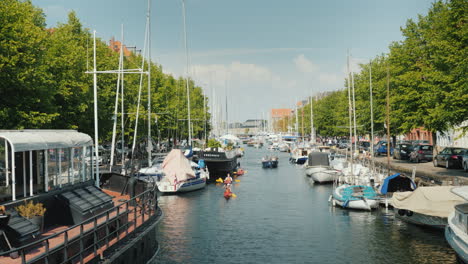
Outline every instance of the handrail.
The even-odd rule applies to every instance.
[[[23,263],[27,263],[26,256],[26,249],[45,243],[46,247],[46,251],[42,254],[36,257],[36,259],[40,259],[51,252],[54,252],[58,250],[62,247],[67,247],[68,240],[68,234],[71,230],[80,227],[80,235],[72,239],[79,239],[83,237],[84,225],[94,222],[93,227],[86,231],[96,232],[98,220],[102,217],[106,217],[106,221],[100,224],[106,224],[106,229],[107,227],[109,214],[115,211],[119,213],[124,212],[130,212],[128,204],[133,202],[138,203],[137,199],[150,195],[143,203],[140,212],[142,215],[142,223],[144,223],[145,219],[144,215],[148,209],[145,204],[151,199],[151,196],[154,197],[156,206],[157,197],[155,197],[156,186],[147,190],[130,199],[123,202],[98,214],[68,228],[59,232],[29,243],[29,244],[0,253],[0,256],[7,257],[13,253],[19,253]],[[49,240],[50,240],[59,236],[65,236],[65,243],[57,246],[53,248],[49,248]],[[127,223],[111,233],[107,233],[105,239],[109,239],[109,236],[114,234],[118,231],[125,227],[127,229],[126,234],[128,234],[128,230],[131,226]],[[134,211],[135,229],[137,228],[136,221],[137,223],[137,210],[139,206],[137,204],[132,211]],[[100,241],[94,241],[94,244],[101,242],[102,238]],[[124,205],[124,209],[119,209]],[[121,216],[117,213],[116,217]],[[71,258],[78,257],[76,255]],[[82,251],[81,249],[79,255]]]

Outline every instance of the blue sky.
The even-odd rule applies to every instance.
[[[226,89],[229,97],[229,121],[242,121],[249,118],[260,118],[272,108],[283,108],[292,107],[296,101],[318,92],[343,88],[347,49],[352,55],[353,69],[358,70],[358,63],[367,61],[379,54],[388,52],[389,43],[402,39],[400,29],[410,17],[416,19],[418,14],[426,14],[434,0],[292,0],[288,1],[272,0],[186,0],[187,24],[191,77],[204,87],[208,96],[215,94],[216,102],[223,103]],[[99,0],[82,0],[78,1],[60,0],[31,0],[35,5],[44,9],[49,27],[55,26],[57,22],[66,22],[68,12],[74,9],[84,26],[97,31],[97,35],[105,41],[114,36],[119,39],[121,23],[125,28],[125,43],[129,46],[143,47],[147,1]],[[180,0],[152,0],[152,56],[154,61],[162,65],[165,72],[179,76],[185,71],[185,56],[183,42],[182,5]]]

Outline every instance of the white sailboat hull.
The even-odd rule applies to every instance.
[[[156,182],[159,191],[163,193],[169,193],[188,192],[198,190],[204,188],[206,185],[206,179],[204,178],[193,178],[195,179],[190,179],[181,183],[173,184],[167,181],[162,181]]]
[[[338,171],[334,170],[331,170],[325,167],[310,167],[306,169],[306,175],[311,177],[313,181],[319,183],[323,183],[332,182],[338,179]]]
[[[447,224],[447,218],[441,217],[422,214],[406,210],[398,209],[399,208],[394,208],[396,218],[397,218],[403,221],[413,224],[435,228],[445,228]],[[407,213],[410,212],[409,214]],[[404,213],[403,215],[401,214]]]
[[[468,237],[467,233],[454,223],[455,213],[452,213],[448,218],[448,224],[445,230],[445,237],[447,241],[456,253],[460,260],[464,263],[468,263]]]

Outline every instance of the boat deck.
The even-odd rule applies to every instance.
[[[38,241],[47,237],[60,234],[56,236],[48,239],[48,250],[46,246],[46,240],[36,246],[27,249],[26,248],[23,259],[20,253],[19,257],[13,258],[4,256],[0,256],[0,263],[5,264],[19,264],[32,261],[46,253],[46,251],[51,252],[58,248],[63,247],[67,242],[77,238],[83,233],[92,232],[95,227],[95,223],[92,221],[87,224],[77,226],[65,232],[64,231],[72,226],[57,226],[50,229],[41,234],[35,241]],[[104,225],[107,220],[117,217],[117,211],[119,212],[119,216],[127,215],[127,220],[129,224],[115,236],[95,251],[97,252],[92,252],[86,256],[82,256],[83,260],[81,263],[86,263],[91,260],[97,255],[102,255],[104,251],[111,246],[141,225],[148,219],[150,218],[147,212],[143,213],[148,216],[142,216],[142,207],[129,205],[128,203],[123,203],[131,199],[128,195],[122,195],[119,193],[107,190],[103,191],[113,197],[114,206],[115,205],[119,205],[119,210],[113,210],[107,215],[97,218],[97,226]],[[80,255],[79,258],[71,263],[80,263]],[[83,230],[81,233],[81,226]],[[113,208],[117,209],[117,206]]]

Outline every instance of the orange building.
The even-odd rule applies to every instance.
[[[429,131],[425,130],[424,126],[419,128],[415,128],[405,135],[405,139],[408,140],[427,140],[431,143],[429,144],[433,144],[432,139],[432,133]]]
[[[271,109],[271,121],[273,125],[274,130],[277,132],[287,132],[287,125],[288,127],[287,120],[290,116],[291,117],[293,112],[292,109]]]
[[[121,42],[117,40],[113,39],[115,38],[113,36],[109,43],[109,47],[114,51],[118,53],[120,52]],[[131,55],[131,51],[127,49],[127,48],[124,44],[123,46],[123,52],[126,57]]]

